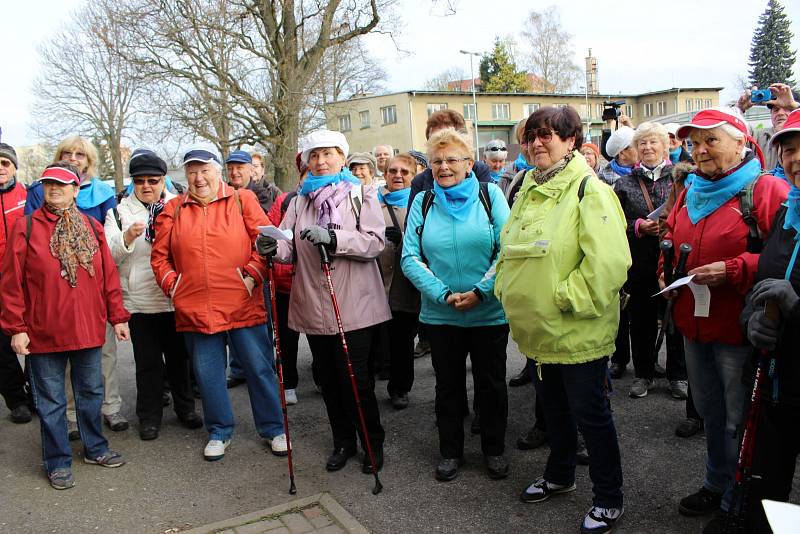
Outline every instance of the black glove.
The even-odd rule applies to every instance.
[[[780,308],[782,315],[787,316],[791,314],[800,300],[789,280],[769,278],[758,282],[754,287],[752,291],[751,297],[753,304],[758,305],[763,304],[767,301],[774,301]]]
[[[385,232],[385,236],[387,240],[397,245],[401,244],[402,238],[402,231],[397,226],[391,226],[386,228]]]
[[[773,350],[777,343],[779,322],[766,316],[764,309],[754,312],[748,321],[747,328],[747,337],[756,348]]]
[[[260,255],[265,257],[269,256],[273,256],[277,253],[278,241],[272,237],[264,235],[259,235],[256,240],[256,249],[259,254]]]

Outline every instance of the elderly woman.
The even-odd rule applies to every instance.
[[[546,418],[550,453],[544,473],[521,493],[522,502],[541,502],[554,495],[575,490],[575,466],[578,428],[584,437],[589,455],[589,473],[594,491],[593,505],[583,520],[582,532],[609,532],[623,513],[622,473],[617,436],[607,396],[606,359],[613,350],[619,316],[619,291],[631,262],[625,235],[625,218],[615,193],[599,180],[577,150],[582,140],[581,119],[573,108],[544,107],[531,114],[526,124],[525,136],[536,170],[527,174],[502,233],[495,291],[507,314],[512,335],[522,353],[535,362],[534,382]]]
[[[584,157],[592,170],[597,174],[600,172],[600,149],[593,143],[584,143],[580,148],[580,152]]]
[[[189,379],[189,361],[183,336],[176,331],[174,308],[170,299],[162,293],[155,279],[150,263],[152,248],[155,236],[155,221],[167,202],[176,197],[165,188],[166,163],[153,152],[142,152],[129,162],[129,173],[134,187],[133,194],[126,197],[106,217],[105,230],[111,252],[119,270],[125,307],[131,314],[130,327],[134,358],[137,395],[136,412],[140,422],[139,435],[142,440],[152,440],[158,438],[163,414],[162,387],[165,376],[168,381],[177,417],[186,428],[194,429],[202,426],[202,420],[195,412],[195,404]]]
[[[762,361],[762,372],[771,374],[765,379],[753,463],[755,476],[750,483],[746,515],[749,532],[771,533],[761,503],[762,499],[787,501],[791,491],[800,444],[796,419],[797,408],[800,404],[800,368],[796,356],[800,340],[800,266],[797,261],[797,253],[800,248],[800,140],[800,111],[794,111],[788,118],[783,129],[772,137],[770,142],[777,147],[781,165],[791,186],[787,202],[776,215],[774,224],[760,256],[753,289],[747,296],[741,320],[750,341],[756,348],[771,351],[769,359]],[[764,304],[771,301],[778,307],[780,318],[776,320],[765,315]]]
[[[379,258],[384,287],[392,314],[387,330],[390,357],[388,391],[393,407],[398,410],[406,408],[409,402],[408,395],[414,380],[414,340],[420,309],[419,294],[402,272],[400,263],[402,250],[403,234],[406,227],[407,203],[410,192],[410,183],[415,175],[416,160],[408,154],[400,154],[390,160],[385,174],[386,188],[379,193],[386,229],[385,234],[387,243]]]
[[[611,159],[608,164],[601,169],[597,176],[611,186],[622,176],[629,175],[632,171],[633,167],[638,160],[638,155],[633,140],[634,132],[633,128],[626,126],[620,126],[610,137],[605,146],[606,152]]]
[[[406,221],[411,230],[405,234],[401,266],[405,274],[423,295],[419,321],[426,325],[436,379],[436,412],[441,460],[436,469],[435,477],[441,481],[454,480],[463,461],[464,443],[463,421],[466,395],[465,361],[468,353],[471,359],[476,401],[480,405],[481,422],[480,426],[481,446],[489,476],[494,479],[505,478],[510,470],[504,454],[508,401],[505,381],[508,326],[500,304],[493,296],[494,266],[498,251],[500,232],[508,216],[508,207],[499,188],[493,184],[480,185],[472,170],[474,158],[468,138],[451,127],[435,132],[428,140],[427,149],[434,180],[433,190],[416,196]]]
[[[26,355],[35,406],[40,419],[44,467],[51,485],[57,489],[66,489],[75,485],[71,471],[72,453],[69,443],[66,420],[65,369],[69,361],[85,462],[106,467],[117,467],[125,463],[120,455],[110,450],[102,433],[101,406],[103,395],[100,348],[105,341],[105,323],[111,323],[118,340],[127,340],[129,314],[123,306],[119,278],[101,225],[78,211],[75,200],[79,193],[79,170],[70,164],[56,163],[47,167],[41,178],[44,206],[25,218],[17,220],[10,234],[8,247],[2,263],[0,325],[5,333],[11,337],[11,347],[18,354]]]
[[[490,176],[493,183],[498,184],[504,173],[504,169],[508,153],[505,142],[500,139],[493,139],[487,143],[484,149],[484,161],[488,166],[490,170]]]
[[[168,202],[156,220],[156,236],[151,255],[151,266],[162,291],[174,301],[176,330],[184,333],[202,400],[205,424],[210,437],[203,452],[205,460],[214,461],[223,458],[234,431],[234,417],[226,388],[225,371],[227,362],[226,341],[234,346],[245,373],[254,421],[258,434],[267,440],[273,454],[281,456],[288,454],[272,350],[266,327],[266,312],[263,293],[257,286],[265,281],[266,271],[264,261],[252,248],[260,225],[270,224],[252,191],[236,190],[221,180],[221,165],[217,154],[200,149],[186,152],[183,162],[189,187],[187,193]]]
[[[645,122],[638,126],[634,134],[633,142],[641,159],[634,167],[631,174],[622,176],[614,183],[614,189],[618,196],[627,220],[627,233],[632,262],[625,288],[630,297],[627,309],[627,316],[635,375],[629,393],[631,398],[640,398],[646,396],[654,383],[657,354],[654,350],[658,329],[659,299],[654,299],[653,295],[658,292],[659,228],[656,209],[665,203],[672,187],[672,163],[667,159],[669,142],[666,128],[659,123]],[[678,399],[685,399],[687,395],[685,360],[680,339],[669,339],[667,346],[667,374],[671,395]]]
[[[331,256],[331,277],[337,295],[341,318],[367,432],[378,469],[383,465],[383,445],[385,436],[374,391],[374,382],[369,369],[369,354],[377,333],[377,326],[391,318],[376,258],[384,248],[384,223],[374,186],[361,186],[345,165],[348,149],[347,141],[341,133],[319,129],[300,140],[301,160],[308,168],[308,173],[297,195],[288,207],[280,228],[293,230],[294,239],[277,241],[267,236],[260,236],[256,244],[262,255],[275,255],[279,262],[296,264],[290,298],[288,324],[294,331],[306,333],[312,356],[315,379],[319,380],[333,436],[333,450],[326,463],[327,471],[339,471],[356,453],[357,435],[363,449],[367,450],[337,325],[337,321],[320,264],[320,246],[326,247]],[[369,457],[365,453],[361,472],[372,473]]]
[[[705,482],[699,490],[681,500],[679,510],[683,515],[701,515],[729,509],[739,441],[738,434],[745,404],[745,390],[741,380],[742,367],[751,351],[739,328],[733,328],[744,306],[744,296],[753,284],[761,248],[759,235],[767,235],[773,224],[774,215],[787,195],[788,183],[769,175],[762,175],[762,162],[744,147],[749,138],[746,122],[732,110],[709,109],[699,112],[690,123],[678,129],[678,137],[691,139],[698,170],[687,178],[687,188],[679,196],[666,222],[666,235],[677,247],[685,242],[693,247],[686,265],[689,275],[694,275],[693,285],[681,287],[674,299],[673,316],[676,327],[684,335],[687,369],[695,404],[705,423],[707,454]],[[706,527],[705,532],[721,532],[725,519],[718,513]]]
[[[360,153],[354,153],[349,156],[346,163],[347,167],[350,171],[364,186],[372,186],[377,172],[377,164],[375,156],[365,151]]]

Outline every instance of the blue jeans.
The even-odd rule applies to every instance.
[[[70,468],[72,463],[72,451],[69,443],[66,414],[65,374],[68,361],[71,368],[71,378],[77,414],[77,423],[86,456],[92,458],[104,455],[108,452],[108,443],[102,433],[101,407],[104,395],[101,367],[101,347],[87,349],[54,353],[32,354],[26,359],[30,374],[30,381],[36,410],[40,418],[43,460],[45,469],[49,473],[59,468]]]
[[[747,346],[735,346],[718,343],[700,343],[685,339],[686,364],[695,405],[700,415],[704,420],[707,449],[706,476],[704,483],[705,488],[718,493],[723,493],[721,508],[726,511],[729,509],[739,449],[739,432],[747,401],[747,395],[742,380],[742,369],[753,348]]]
[[[209,335],[195,332],[185,332],[186,343],[194,365],[195,376],[202,399],[205,425],[209,433],[209,439],[227,440],[232,437],[234,426],[234,418],[226,386],[225,374],[226,362],[226,340],[235,348],[245,375],[255,426],[260,436],[270,439],[283,433],[283,421],[272,348],[268,338],[266,325],[240,328]]]
[[[234,345],[230,340],[230,336],[228,336],[227,343],[228,347],[229,363],[230,370],[229,375],[230,378],[245,379],[245,372]],[[273,345],[273,339],[271,313],[272,313],[268,287],[266,283],[262,285],[267,312],[267,333],[270,345]]]
[[[580,364],[544,364],[540,366],[541,374],[540,379],[535,364],[527,366],[535,383],[537,402],[541,400],[547,428],[550,451],[543,477],[551,483],[569,485],[575,481],[575,474],[578,428],[584,438],[589,456],[589,473],[593,486],[593,505],[606,508],[620,508],[623,504],[621,459],[617,435],[608,398],[607,357]]]

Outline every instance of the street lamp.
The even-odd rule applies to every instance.
[[[477,113],[477,106],[475,82],[473,63],[473,56],[480,56],[481,54],[476,52],[472,52],[464,50],[460,50],[460,54],[466,54],[470,56],[471,91],[472,92],[474,112],[473,123],[475,138],[475,157],[477,158],[479,155],[478,120]]]
[[[585,91],[586,118],[587,119],[586,130],[586,138],[591,142],[590,126],[591,122],[591,109],[589,105],[588,96],[588,82],[586,86],[580,86],[580,89],[584,89]]]

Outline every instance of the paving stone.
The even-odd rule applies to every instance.
[[[314,534],[342,534],[344,531],[337,525],[332,524],[321,529],[314,531]]]
[[[326,526],[332,523],[331,519],[324,515],[319,515],[321,516],[315,517],[310,519],[311,524],[316,528],[321,528]]]
[[[235,529],[236,534],[260,534],[266,532],[274,533],[275,529],[283,527],[283,524],[279,521],[270,519],[247,524],[239,526]]]
[[[295,513],[285,515],[280,518],[283,523],[288,527],[292,534],[301,534],[310,532],[314,530],[313,525],[301,514]]]
[[[313,519],[324,515],[322,508],[318,506],[315,506],[310,508],[304,509],[302,512],[305,517],[310,521]]]

